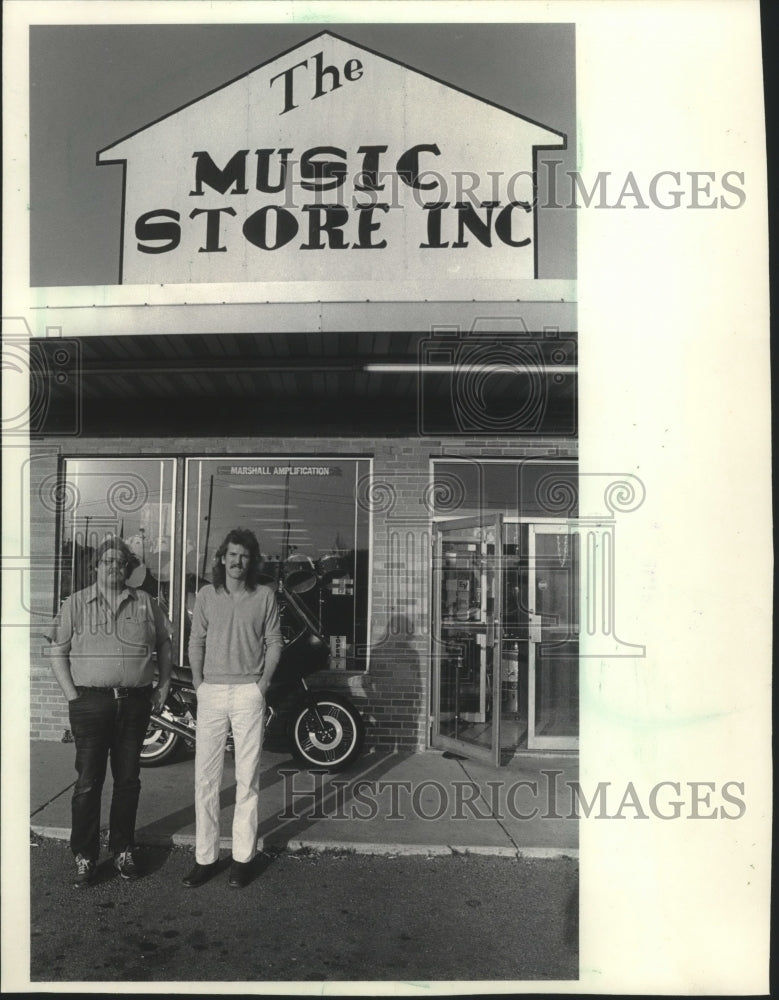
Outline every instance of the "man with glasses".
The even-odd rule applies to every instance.
[[[169,621],[154,600],[145,592],[125,585],[135,560],[125,542],[111,535],[97,549],[96,583],[70,596],[63,604],[48,633],[53,673],[68,702],[70,728],[75,742],[77,778],[72,799],[72,827],[70,843],[76,862],[75,886],[82,887],[93,882],[100,850],[100,818],[102,790],[109,758],[113,780],[108,846],[121,879],[134,880],[139,874],[133,853],[136,817],[140,790],[140,755],[152,706],[159,712],[167,695],[171,671],[171,646]],[[159,675],[159,687],[152,689],[155,650]]]

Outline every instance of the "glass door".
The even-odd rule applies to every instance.
[[[528,686],[528,748],[533,749],[574,749],[578,747],[579,715],[579,535],[573,526],[566,523],[529,524],[528,605],[529,609]]]
[[[431,738],[432,745],[498,764],[500,754],[501,640],[502,516],[496,515],[489,518],[464,518],[438,523],[434,530],[433,577],[433,627],[432,650],[433,675],[432,702],[433,722]]]

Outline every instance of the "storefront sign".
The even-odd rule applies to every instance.
[[[125,164],[121,280],[126,283],[159,283],[480,279],[531,279],[537,276],[536,215],[534,173],[536,150],[565,147],[565,136],[330,33],[324,32],[252,71],[99,152],[98,164]]]
[[[227,466],[220,466],[217,471],[219,475],[246,476],[264,475],[273,476],[342,476],[342,471],[339,467],[321,466],[258,465],[231,465]]]

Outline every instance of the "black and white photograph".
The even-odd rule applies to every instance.
[[[422,4],[352,4],[16,2],[7,4],[5,110],[10,119],[4,202],[4,654],[3,795],[30,867],[9,874],[10,827],[4,823],[4,987],[29,990],[308,993],[604,992],[759,993],[767,978],[769,815],[758,791],[769,775],[770,585],[767,389],[767,283],[732,247],[735,238],[764,253],[765,159],[760,68],[722,96],[717,133],[669,101],[693,27],[688,4]],[[730,35],[732,61],[761,41],[758,4],[703,3],[709,22],[695,34],[704,54]],[[738,637],[751,680],[736,690],[722,651],[738,628],[733,601],[755,605],[754,628]],[[738,285],[750,329],[736,374],[724,362],[732,327],[726,290]],[[635,92],[636,111],[627,96],[652,45],[664,53],[669,78]],[[706,864],[732,863],[721,884],[743,930],[729,931]],[[739,509],[739,529],[723,528],[725,581],[713,572],[712,531]],[[735,415],[722,397],[725,380],[755,407]],[[744,557],[764,598],[742,588]],[[668,38],[669,8],[678,8],[680,36]],[[699,963],[728,940],[732,957]],[[688,248],[711,261],[696,272]]]

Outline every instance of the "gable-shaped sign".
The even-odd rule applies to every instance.
[[[254,282],[525,279],[537,277],[536,208],[534,201],[535,152],[540,148],[565,147],[565,136],[325,31],[254,70],[99,152],[98,164],[125,163],[121,282],[128,283]]]

